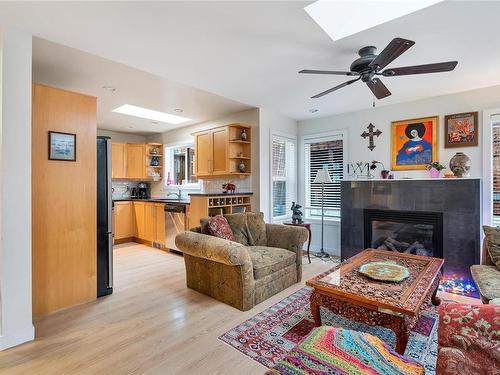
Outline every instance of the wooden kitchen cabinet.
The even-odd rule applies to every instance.
[[[193,134],[195,142],[195,173],[198,178],[214,178],[222,176],[243,176],[250,175],[251,171],[251,129],[248,125],[242,124],[231,124],[224,126],[215,128],[199,132]],[[247,140],[241,140],[241,134],[244,129],[247,134]],[[245,166],[244,171],[240,171],[239,167],[242,162]]]
[[[153,203],[145,203],[144,210],[144,237],[138,237],[148,242],[154,242],[156,238],[156,205]]]
[[[134,219],[135,237],[139,238],[140,239],[144,239],[145,237],[145,202],[133,202],[134,215]]]
[[[128,143],[130,144],[126,144],[126,176],[129,178],[146,178],[146,144],[132,144]]]
[[[128,202],[115,202],[114,207],[114,238],[117,240],[134,237],[135,236],[134,225],[134,213],[133,206],[132,202],[126,201]]]
[[[165,205],[156,203],[155,206],[155,213],[156,215],[155,220],[155,224],[156,230],[154,242],[164,245],[166,244],[165,237],[166,233],[165,232]]]
[[[113,142],[111,145],[111,158],[112,174],[112,178],[126,178],[126,143],[117,143]]]

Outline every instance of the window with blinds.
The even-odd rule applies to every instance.
[[[335,136],[321,139],[311,140],[306,139],[304,143],[305,161],[305,175],[306,179],[305,184],[306,216],[310,218],[321,217],[322,193],[322,184],[318,184],[313,182],[318,171],[323,168],[327,169],[333,182],[324,184],[324,213],[325,217],[336,218],[340,217],[340,205],[341,201],[340,186],[340,181],[343,177],[344,153],[344,144],[342,135],[340,134]]]
[[[272,135],[272,192],[271,196],[272,202],[272,215],[273,221],[279,221],[291,217],[290,207],[296,196],[296,141],[280,135]]]
[[[495,115],[497,116],[492,116],[492,138],[493,166],[492,170],[493,176],[492,175],[493,187],[493,223],[496,227],[500,225],[500,115]]]

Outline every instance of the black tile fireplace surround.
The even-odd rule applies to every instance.
[[[457,179],[409,180],[371,180],[341,181],[341,258],[344,260],[358,253],[369,245],[381,245],[385,238],[378,240],[380,233],[387,234],[388,226],[394,223],[412,223],[426,228],[432,226],[432,237],[435,256],[442,256],[445,260],[444,273],[469,273],[469,266],[480,262],[480,179]],[[370,232],[374,228],[371,223],[375,221],[383,229],[376,235],[373,239]],[[402,243],[416,242],[401,234],[396,240],[396,246]],[[410,231],[399,228],[396,232],[405,233]],[[391,243],[385,245],[392,247]]]

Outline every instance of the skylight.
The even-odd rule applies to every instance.
[[[443,1],[441,0],[410,0],[406,1],[394,0],[368,0],[364,1],[358,0],[351,1],[341,0],[319,0],[303,8],[323,30],[335,41],[387,22],[430,6]]]
[[[128,104],[125,104],[113,110],[112,112],[123,114],[140,118],[142,118],[169,124],[173,124],[175,125],[192,120],[189,118],[170,114],[141,107]]]

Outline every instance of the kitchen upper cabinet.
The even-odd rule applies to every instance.
[[[135,236],[134,223],[134,210],[132,202],[115,202],[114,207],[114,231],[115,239],[117,240],[126,238],[130,238]]]
[[[126,178],[126,143],[117,143],[113,142],[111,145],[112,178]]]
[[[197,178],[214,178],[220,176],[241,176],[250,175],[251,171],[251,129],[248,125],[242,124],[231,124],[229,125],[215,128],[195,133],[193,135],[195,139],[195,172]],[[243,137],[241,133],[245,133]]]
[[[229,165],[228,156],[228,150],[229,146],[228,141],[228,129],[225,127],[221,128],[217,128],[211,131],[212,152],[211,163],[211,175],[227,175],[229,172],[228,163]]]
[[[126,144],[126,174],[128,178],[143,178],[147,177],[146,174],[146,144]]]
[[[197,177],[208,176],[211,172],[210,168],[212,153],[211,131],[200,132],[194,135],[195,139],[195,173]]]

